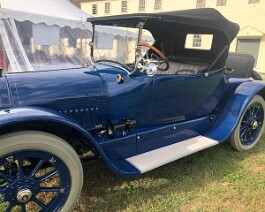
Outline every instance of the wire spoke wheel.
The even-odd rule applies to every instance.
[[[244,150],[248,150],[254,147],[259,140],[262,134],[264,129],[265,109],[265,104],[264,100],[261,96],[257,95],[250,101],[250,102],[246,108],[233,134],[232,134],[230,142],[233,147],[237,150],[242,151]]]
[[[264,116],[264,112],[262,107],[263,106],[258,103],[251,105],[247,110],[245,114],[241,123],[240,132],[240,139],[243,145],[250,145],[253,143],[260,133],[263,123]]]
[[[1,208],[5,208],[5,211],[68,211],[72,209],[81,191],[83,179],[81,163],[74,150],[64,141],[54,136],[47,134],[32,132],[18,133],[1,139],[0,143],[6,151],[1,150],[0,159],[0,202]],[[3,152],[9,152],[4,155]],[[38,139],[33,140],[32,138]]]

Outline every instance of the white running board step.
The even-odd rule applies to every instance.
[[[162,148],[157,149],[138,155],[131,157],[126,159],[126,161],[133,165],[135,167],[142,173],[152,170],[163,165],[171,162],[194,153],[213,146],[217,145],[219,142],[215,140],[213,140],[203,136],[198,136],[193,138],[176,143]]]

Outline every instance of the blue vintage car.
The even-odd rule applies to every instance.
[[[112,171],[121,176],[136,176],[178,159],[229,140],[233,148],[240,151],[249,150],[257,144],[264,128],[265,108],[265,83],[247,78],[229,77],[233,69],[225,66],[230,44],[235,37],[239,29],[238,25],[228,20],[214,9],[197,9],[191,10],[152,14],[137,14],[89,19],[93,26],[92,38],[89,43],[91,50],[91,63],[87,67],[48,71],[1,74],[0,81],[1,94],[0,99],[0,202],[2,209],[5,205],[7,212],[17,205],[23,211],[31,210],[56,211],[70,211],[78,199],[83,183],[83,174],[81,160],[95,157],[102,159]],[[117,35],[101,33],[104,27],[112,33],[116,28]]]

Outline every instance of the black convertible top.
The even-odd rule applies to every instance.
[[[105,25],[112,26],[133,27],[135,28],[139,22],[143,22],[144,24],[143,28],[150,31],[155,39],[154,47],[161,50],[161,44],[163,43],[164,54],[173,61],[187,61],[193,63],[197,62],[206,64],[210,68],[207,70],[215,70],[224,66],[229,50],[229,46],[230,44],[237,34],[239,30],[238,24],[230,21],[224,17],[221,13],[214,9],[210,8],[197,9],[156,13],[142,13],[122,15],[93,18],[86,19],[94,25]],[[213,35],[213,39],[211,45],[211,49],[209,50],[190,49],[185,47],[186,39],[188,34],[195,35],[206,34]]]
[[[218,31],[226,37],[230,43],[234,38],[238,32],[239,27],[236,23],[232,22],[227,19],[218,11],[214,9],[210,8],[199,8],[201,9],[184,10],[159,13],[141,13],[121,15],[93,18],[88,18],[87,21],[93,24],[102,25],[129,26],[135,26],[140,21],[146,22],[144,28],[149,30],[154,34],[158,34],[162,33],[166,30],[163,26],[163,23],[167,23],[172,26],[179,27],[186,27],[191,26],[189,28],[199,27],[201,32],[211,33],[213,31]]]

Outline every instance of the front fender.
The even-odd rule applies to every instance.
[[[265,83],[257,81],[251,81],[249,82],[245,82],[239,85],[236,89],[230,96],[224,106],[213,126],[206,134],[205,136],[211,138],[220,142],[224,142],[232,133],[235,129],[245,109],[253,97],[258,94],[265,98]]]
[[[125,173],[111,162],[95,140],[93,136],[87,131],[79,125],[76,121],[62,115],[62,114],[54,112],[54,111],[43,108],[33,107],[24,107],[20,108],[15,108],[3,110],[0,110],[0,130],[6,127],[16,124],[36,121],[41,122],[50,122],[55,123],[62,126],[66,126],[76,131],[85,138],[88,144],[93,146],[99,154],[109,168],[116,173],[120,175],[137,175],[140,173]]]

